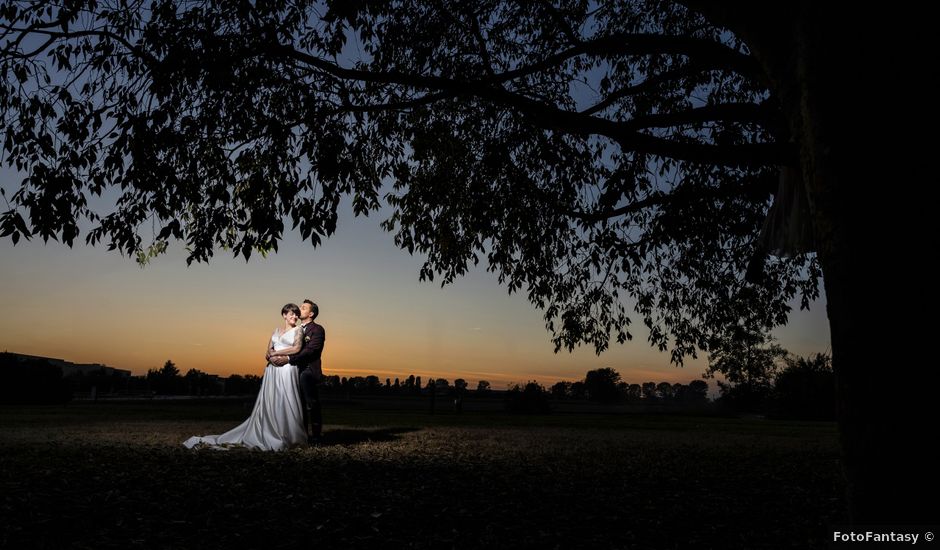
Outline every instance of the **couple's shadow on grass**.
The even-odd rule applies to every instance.
[[[330,429],[323,432],[322,441],[319,446],[348,445],[353,445],[365,443],[386,442],[390,442],[400,440],[402,434],[419,431],[419,428],[413,427],[388,427],[390,428],[371,429]]]

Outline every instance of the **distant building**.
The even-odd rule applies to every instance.
[[[64,377],[74,376],[79,374],[86,375],[100,371],[106,375],[116,375],[123,378],[131,376],[131,371],[122,369],[117,369],[103,364],[95,363],[85,364],[75,363],[61,359],[29,355],[10,352],[6,352],[18,362],[35,361],[43,361],[60,368]]]

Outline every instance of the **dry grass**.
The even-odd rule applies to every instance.
[[[359,410],[338,406],[325,410],[327,446],[281,452],[186,450],[179,443],[190,435],[223,432],[241,419],[244,406],[221,403],[209,405],[128,404],[0,411],[0,546],[15,548],[240,547],[290,548],[365,545],[385,547],[481,547],[800,548],[825,546],[825,527],[842,520],[842,492],[833,425],[700,418],[571,416],[519,417],[496,414],[458,416]]]

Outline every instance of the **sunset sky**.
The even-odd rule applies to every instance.
[[[355,218],[348,208],[342,213],[337,233],[317,249],[288,232],[277,255],[245,261],[222,252],[209,264],[186,266],[183,248],[179,244],[144,268],[105,247],[68,246],[34,240],[13,246],[9,238],[0,239],[0,350],[54,357],[76,362],[98,362],[142,374],[170,358],[184,374],[191,367],[219,375],[263,373],[263,349],[273,329],[281,324],[280,306],[309,297],[320,305],[319,321],[327,331],[323,370],[342,376],[376,374],[383,379],[409,376],[464,378],[474,385],[482,378],[498,389],[511,382],[577,380],[589,369],[609,366],[618,370],[628,382],[687,382],[702,376],[705,359],[689,360],[683,369],[670,365],[668,355],[649,347],[640,319],[634,317],[634,341],[614,346],[598,358],[590,347],[555,354],[540,313],[520,294],[510,295],[482,265],[448,287],[417,280],[422,258],[400,250],[378,225],[385,215]],[[775,332],[783,346],[798,355],[829,351],[829,332],[821,300],[808,312],[793,311],[789,324]],[[0,182],[9,194],[19,183],[17,174],[0,169]]]

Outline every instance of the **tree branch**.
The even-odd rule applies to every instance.
[[[661,193],[652,194],[646,198],[614,209],[590,212],[585,212],[568,209],[563,212],[577,219],[588,222],[596,222],[640,211],[644,209],[669,203],[680,202],[690,202],[694,200],[716,198],[731,197],[748,192],[770,195],[776,180],[776,176],[771,175],[761,178],[743,180],[736,185],[717,188],[703,188],[685,189],[689,186],[682,186],[670,193]]]
[[[690,63],[680,68],[655,75],[649,77],[640,83],[622,88],[609,94],[605,99],[580,112],[589,115],[602,111],[620,99],[633,95],[647,91],[654,87],[667,82],[692,75],[699,72],[719,68],[703,63]]]
[[[52,37],[54,39],[62,38],[67,39],[78,38],[88,36],[94,36],[102,38],[109,38],[120,43],[130,51],[144,60],[149,64],[154,65],[158,63],[157,59],[137,46],[133,44],[123,37],[110,31],[94,29],[79,31],[70,31],[66,32],[52,31],[41,29],[33,29],[29,31],[32,32]],[[16,29],[19,30],[27,30],[25,29]]]
[[[484,68],[490,78],[495,78],[496,76],[493,63],[486,46],[486,42],[483,35],[475,14],[469,14],[470,24]]]
[[[772,143],[728,146],[720,146],[697,143],[682,143],[640,133],[629,127],[629,122],[618,122],[561,109],[556,106],[544,104],[499,87],[492,87],[488,81],[459,81],[437,76],[412,75],[394,72],[376,72],[342,67],[334,63],[297,50],[292,47],[278,44],[269,46],[272,53],[290,58],[337,77],[368,82],[403,85],[447,92],[457,95],[471,95],[517,109],[538,126],[548,129],[555,129],[581,135],[600,135],[608,137],[620,144],[626,150],[633,150],[681,160],[729,165],[748,165],[789,164],[796,154],[789,145]]]
[[[522,97],[505,90],[482,87],[471,83],[463,83],[462,87],[469,93],[514,108],[527,115],[533,123],[547,129],[557,129],[576,134],[606,136],[617,142],[623,149],[647,153],[680,160],[728,165],[755,166],[785,164],[792,164],[796,157],[796,151],[788,144],[767,143],[727,146],[722,146],[699,143],[682,143],[641,133],[630,127],[630,122],[618,122],[567,111]]]
[[[641,200],[625,205],[619,208],[602,211],[586,212],[569,209],[563,211],[571,217],[587,222],[597,222],[635,212],[665,203],[674,198],[671,194],[663,193],[658,193]]]
[[[43,52],[55,41],[55,37],[50,37],[33,51],[24,53],[20,53],[11,48],[14,46],[0,50],[0,54],[4,55],[8,55],[14,58],[23,59],[29,59]],[[14,43],[18,46],[19,40]]]
[[[436,93],[428,93],[422,96],[409,100],[385,103],[381,104],[353,104],[347,105],[331,110],[325,112],[326,115],[357,112],[375,112],[395,110],[406,110],[415,107],[430,104],[445,99],[456,97],[460,94],[452,92],[438,92]]]
[[[722,60],[722,66],[752,69],[754,60],[714,41],[668,36],[619,34],[588,41],[531,65],[475,81],[459,81],[437,76],[412,75],[395,72],[381,72],[344,68],[335,63],[295,49],[291,45],[271,44],[266,49],[270,54],[284,56],[341,79],[388,84],[396,84],[438,91],[413,101],[373,106],[354,106],[345,109],[361,111],[398,109],[425,104],[456,95],[470,95],[518,110],[537,126],[583,135],[602,135],[616,141],[622,148],[682,160],[732,165],[788,164],[794,153],[785,145],[771,143],[730,146],[721,146],[699,143],[682,143],[641,133],[636,130],[664,124],[673,125],[684,121],[703,120],[715,115],[716,109],[672,115],[655,115],[631,121],[619,122],[561,109],[554,105],[539,102],[494,85],[547,68],[571,57],[587,53],[610,54],[674,53],[698,57],[716,62]],[[160,61],[119,35],[102,29],[62,32],[32,28],[31,32],[57,38],[75,38],[93,36],[115,40],[153,67]],[[730,116],[732,111],[737,110],[735,116],[753,117],[753,108],[748,115],[744,108],[729,106],[723,116]]]
[[[548,69],[574,57],[586,54],[603,55],[634,55],[675,54],[708,61],[713,65],[749,75],[760,75],[759,67],[754,59],[717,42],[687,37],[638,34],[616,34],[582,42],[575,46],[547,57],[530,65],[496,74],[483,83],[505,82]],[[380,80],[384,77],[393,79],[400,73],[388,72],[374,72],[343,68],[312,55],[299,51],[288,45],[272,44],[268,47],[270,52],[298,60],[342,78],[365,80],[364,76],[370,76],[372,82],[399,83],[394,80]]]
[[[774,112],[763,105],[751,103],[729,103],[701,107],[681,112],[656,114],[637,117],[623,123],[628,129],[660,128],[715,121],[736,122],[750,122],[770,125],[773,121]]]
[[[582,55],[643,55],[666,54],[682,55],[749,76],[758,76],[762,74],[756,60],[715,41],[687,37],[646,34],[626,34],[620,33],[587,41],[583,41],[570,48],[527,66],[497,74],[495,78],[500,81],[511,80],[548,69],[572,58]]]

